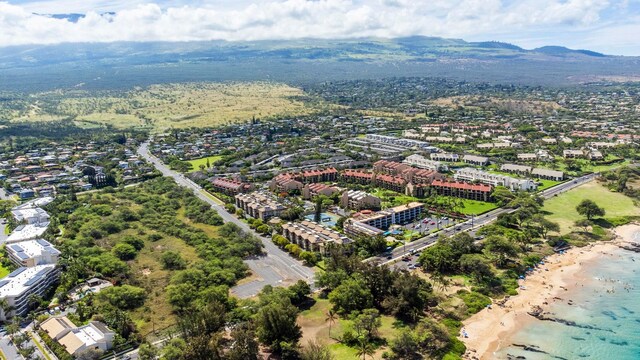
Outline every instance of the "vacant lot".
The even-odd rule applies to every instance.
[[[303,336],[300,342],[304,345],[311,341],[316,341],[322,344],[328,345],[337,360],[341,360],[358,359],[357,354],[357,350],[341,343],[337,341],[342,335],[344,331],[352,327],[352,321],[347,319],[339,318],[331,325],[331,335],[329,338],[329,322],[326,320],[328,311],[332,308],[331,303],[326,299],[315,298],[316,303],[308,310],[302,311],[298,319],[298,324],[302,327]],[[389,342],[395,338],[399,333],[403,325],[398,322],[392,317],[384,315],[380,317],[382,325],[379,330],[379,335]],[[387,347],[383,346],[377,350],[376,353],[372,359],[382,359],[382,353]]]
[[[188,161],[192,166],[192,172],[196,171],[200,171],[200,165],[202,165],[206,166],[208,159],[210,165],[213,166],[215,162],[223,158],[221,157],[223,156],[209,156],[211,157],[206,157],[198,159],[196,159]]]
[[[640,215],[640,208],[636,207],[631,199],[619,193],[612,192],[596,182],[590,182],[546,201],[543,210],[549,213],[547,218],[560,224],[562,234],[569,233],[572,229],[575,221],[584,218],[576,212],[576,207],[583,199],[588,199],[592,200],[605,209],[606,213],[605,217],[612,217]]]
[[[170,128],[205,127],[247,121],[256,118],[284,117],[309,114],[319,107],[327,106],[322,101],[304,102],[300,99],[307,96],[302,90],[284,84],[264,82],[235,82],[233,83],[199,83],[154,85],[146,88],[139,88],[129,91],[90,92],[77,90],[69,91],[59,91],[35,94],[7,108],[0,104],[0,113],[6,113],[13,121],[48,121],[68,118],[83,126],[110,124],[118,128],[142,127],[155,129],[159,131]]]

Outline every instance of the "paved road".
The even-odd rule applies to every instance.
[[[2,338],[0,338],[0,349],[7,359],[23,359],[25,358],[20,355],[19,355],[16,348],[14,344],[10,342],[9,337],[5,335],[4,336],[4,332]]]
[[[138,149],[138,154],[153,165],[165,176],[171,177],[180,185],[191,189],[197,197],[211,205],[225,221],[234,223],[245,231],[254,235],[260,239],[264,245],[266,255],[244,260],[254,274],[255,279],[231,289],[232,293],[241,298],[252,297],[259,293],[265,285],[280,286],[290,285],[296,281],[302,279],[313,285],[314,275],[313,270],[303,265],[276,246],[267,238],[261,236],[253,231],[248,225],[226,211],[223,206],[217,203],[207,196],[201,187],[182,175],[170,169],[159,159],[148,152],[148,143],[144,142]]]
[[[463,223],[448,228],[424,237],[413,242],[396,248],[391,254],[391,258],[380,256],[370,258],[364,261],[375,261],[381,264],[394,264],[409,252],[413,251],[417,252],[434,244],[440,235],[448,236],[452,236],[460,232],[470,232],[472,236],[475,236],[475,232],[484,226],[496,220],[500,214],[516,211],[514,209],[504,208],[499,208],[477,217],[468,220]],[[591,181],[595,179],[599,174],[591,174],[565,182],[554,187],[541,191],[540,194],[543,198],[548,199],[559,194]]]

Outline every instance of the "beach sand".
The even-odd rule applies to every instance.
[[[570,299],[563,297],[564,293],[580,284],[582,275],[581,268],[587,265],[590,260],[610,254],[613,250],[618,249],[619,242],[627,242],[634,241],[633,234],[640,231],[640,225],[631,224],[615,228],[616,239],[612,241],[595,243],[581,248],[572,248],[563,254],[555,254],[545,258],[545,264],[540,266],[524,280],[519,281],[520,287],[518,296],[512,296],[501,306],[495,303],[490,308],[486,308],[463,322],[463,330],[468,337],[460,336],[460,340],[464,342],[467,348],[464,359],[494,359],[494,353],[499,349],[510,345],[509,337],[531,321],[538,320],[527,313],[535,306],[540,306],[544,311],[548,304],[558,301],[569,301]]]

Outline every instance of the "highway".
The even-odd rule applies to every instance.
[[[314,274],[313,270],[307,267],[273,244],[270,240],[256,233],[244,222],[227,212],[224,207],[207,196],[205,190],[195,183],[181,174],[172,170],[159,159],[148,152],[148,142],[141,144],[137,151],[140,156],[150,163],[165,176],[171,177],[181,186],[191,189],[197,197],[211,205],[225,221],[234,223],[246,232],[255,236],[261,240],[264,246],[265,255],[244,260],[253,273],[253,280],[236,286],[230,290],[235,295],[241,298],[253,297],[259,293],[265,285],[280,286],[288,286],[301,279],[309,283],[313,286]]]
[[[500,208],[491,211],[458,224],[429,235],[407,244],[404,246],[400,246],[393,250],[391,254],[391,259],[386,258],[389,256],[378,256],[369,258],[364,261],[373,261],[381,264],[394,264],[411,251],[418,252],[434,244],[441,235],[449,237],[461,232],[470,232],[473,237],[476,231],[484,226],[493,222],[501,214],[515,211],[514,209],[504,208]],[[593,180],[600,174],[596,173],[583,176],[560,184],[548,189],[544,190],[539,193],[544,199],[548,199],[557,195]]]

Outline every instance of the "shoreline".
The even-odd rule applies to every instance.
[[[502,301],[493,303],[491,308],[486,308],[463,321],[463,328],[468,337],[459,336],[460,340],[464,342],[467,350],[463,356],[464,359],[493,359],[496,351],[504,347],[511,345],[509,340],[511,336],[527,325],[538,320],[527,313],[537,306],[546,311],[549,304],[559,301],[571,301],[563,298],[563,294],[575,288],[581,281],[583,267],[589,262],[618,249],[620,243],[636,241],[633,237],[635,233],[640,232],[640,224],[628,224],[614,229],[615,239],[611,241],[594,243],[581,248],[571,248],[563,254],[553,254],[544,259],[545,264],[538,267],[523,280],[518,281],[519,286],[518,295],[509,297],[501,306]]]

